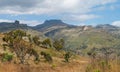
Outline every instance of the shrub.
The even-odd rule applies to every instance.
[[[98,69],[93,72],[100,72],[100,70]]]
[[[58,40],[55,40],[53,43],[53,47],[58,51],[59,51],[64,48],[64,40],[62,39]]]
[[[51,67],[51,68],[55,68],[56,66],[56,64],[52,64]]]
[[[39,46],[40,44],[40,40],[39,42],[40,38],[38,36],[34,36],[33,38],[33,42],[37,45]]]
[[[48,37],[47,39],[45,39],[42,43],[42,45],[46,48],[51,47],[52,46],[51,41]]]
[[[67,52],[64,56],[65,62],[69,62],[69,60],[71,56],[70,52]]]
[[[32,49],[30,49],[27,51],[28,55],[29,53],[31,57],[32,54],[35,58],[34,61],[39,62],[40,61],[39,56],[39,55],[36,50]]]
[[[13,59],[13,55],[12,54],[4,53],[2,59],[3,62],[10,61]]]
[[[47,53],[43,52],[41,52],[41,56],[42,54],[46,60],[46,61],[51,63],[53,61],[51,55]]]

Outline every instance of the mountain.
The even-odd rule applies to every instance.
[[[108,24],[104,24],[102,25],[98,25],[97,24],[96,29],[100,29],[105,31],[109,33],[115,37],[120,38],[120,27],[115,26]]]
[[[12,23],[8,22],[1,22],[0,25],[0,32],[4,32],[17,29],[27,29],[31,28],[26,25],[28,24],[20,24],[20,22],[16,20],[15,22],[10,22]]]
[[[108,29],[113,28],[118,28],[118,27],[108,24],[100,24],[95,27],[97,28],[104,28],[102,29],[110,28]]]
[[[44,37],[44,34],[33,29],[32,28],[32,27],[26,25],[28,24],[22,24],[17,20],[14,22],[1,22],[0,25],[0,32],[8,32],[12,30],[20,29],[26,31],[27,33],[32,35],[33,36],[38,35],[36,36]]]
[[[38,31],[46,33],[54,30],[61,29],[67,27],[75,27],[73,25],[69,25],[69,24],[62,22],[64,21],[58,20],[47,20],[42,24],[40,24],[32,28]]]
[[[105,30],[108,31],[114,31],[119,29],[120,28],[109,24],[99,24],[101,25],[97,25],[96,28],[99,29]]]

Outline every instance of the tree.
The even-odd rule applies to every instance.
[[[3,39],[6,43],[7,42],[8,45],[6,46],[9,46],[11,51],[13,51],[19,59],[21,61],[19,62],[23,64],[25,62],[25,58],[26,54],[31,54],[31,50],[33,50],[33,47],[31,43],[27,42],[21,38],[25,37],[23,36],[27,36],[26,33],[26,32],[19,30],[16,30],[12,31],[6,34],[5,35]],[[35,57],[35,52],[34,55]]]
[[[56,40],[53,42],[53,46],[57,51],[61,51],[59,50],[63,49],[64,45],[64,40],[62,39],[58,40]]]
[[[69,60],[71,56],[70,52],[67,52],[64,56],[65,62],[69,62]]]
[[[34,36],[33,38],[33,42],[37,45],[39,46],[40,45],[40,41],[38,40],[40,40],[38,36]]]
[[[50,64],[53,60],[50,54],[43,52],[41,52],[41,55],[43,55],[47,62],[48,61]]]
[[[2,55],[2,61],[4,62],[9,61],[9,62],[13,59],[13,55],[12,54],[4,53]]]
[[[44,47],[48,48],[46,47],[51,47],[52,46],[51,41],[48,37],[47,39],[46,39],[41,43],[45,46]]]
[[[28,52],[29,55],[28,49],[29,51],[32,47],[31,44],[24,41],[25,40],[20,40],[19,38],[17,39],[15,39],[13,43],[13,49],[20,61],[21,64],[22,62],[22,65],[25,61],[25,57]]]
[[[35,61],[39,61],[39,55],[36,50],[35,50],[31,48],[32,49],[30,49],[26,52],[31,55],[29,56],[34,55],[35,57]]]

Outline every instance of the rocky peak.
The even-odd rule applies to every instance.
[[[14,24],[18,25],[19,24],[21,23],[17,20],[15,20]]]

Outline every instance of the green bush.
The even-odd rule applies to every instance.
[[[46,48],[50,48],[52,46],[51,41],[48,37],[47,39],[45,39],[42,43],[42,45]]]
[[[51,55],[47,53],[43,52],[41,52],[41,56],[42,54],[46,60],[46,61],[51,63],[53,61]]]
[[[65,43],[63,39],[59,39],[61,40],[54,40],[53,45],[54,48],[58,51],[62,50],[64,47],[64,43]]]
[[[2,59],[3,62],[10,61],[13,59],[13,55],[12,54],[4,53]]]
[[[93,71],[95,72],[100,72],[100,70],[98,69],[96,70]]]
[[[40,44],[40,40],[39,42],[40,38],[38,36],[34,36],[33,38],[33,42],[37,45],[39,46]]]
[[[65,62],[69,62],[70,56],[71,58],[71,53],[69,52],[67,52],[64,56]]]

